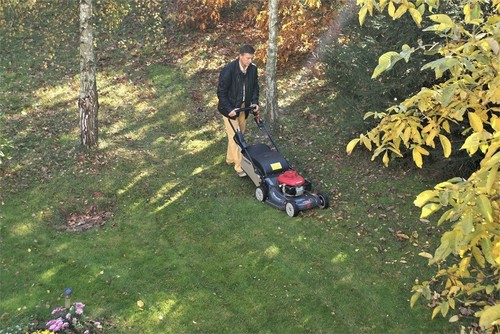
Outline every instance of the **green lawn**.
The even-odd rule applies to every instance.
[[[415,196],[435,181],[403,164],[386,169],[362,151],[346,157],[344,148],[349,139],[367,126],[349,96],[336,96],[334,88],[311,76],[297,83],[290,72],[280,82],[283,109],[282,132],[276,139],[291,162],[331,198],[331,209],[306,211],[293,219],[253,198],[254,187],[249,179],[239,179],[224,161],[226,138],[215,105],[215,87],[220,58],[199,76],[189,60],[170,64],[135,61],[124,51],[116,50],[112,58],[102,62],[98,78],[100,109],[100,148],[87,151],[79,146],[76,99],[78,92],[78,60],[70,47],[45,68],[32,52],[36,46],[27,47],[21,40],[13,40],[0,53],[0,107],[4,115],[2,134],[13,141],[12,159],[1,167],[0,214],[0,330],[49,319],[52,308],[63,304],[62,290],[71,286],[74,300],[86,303],[85,314],[102,322],[107,333],[404,333],[457,332],[458,327],[440,318],[430,321],[430,311],[420,304],[410,310],[411,288],[416,278],[428,278],[432,270],[418,254],[422,250],[431,251],[436,246],[433,226],[419,221],[419,210],[411,204]],[[68,218],[89,213],[92,207],[106,217],[112,215],[103,225],[79,232],[68,231]],[[258,135],[249,121],[249,141]]]

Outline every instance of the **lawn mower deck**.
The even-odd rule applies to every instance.
[[[255,192],[255,196],[259,201],[264,202],[278,209],[286,212],[288,216],[293,217],[297,216],[299,212],[318,207],[323,209],[328,207],[329,203],[328,197],[324,194],[320,192],[314,192],[312,189],[312,184],[291,168],[289,163],[286,158],[282,155],[262,120],[258,116],[254,114],[254,119],[258,127],[267,135],[274,147],[274,149],[267,145],[262,143],[247,145],[241,132],[233,127],[235,134],[234,139],[240,148],[242,153],[242,168],[256,186]],[[241,108],[239,112],[252,109]]]

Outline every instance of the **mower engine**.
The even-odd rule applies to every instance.
[[[277,180],[280,188],[285,195],[290,196],[299,196],[303,195],[306,188],[306,183],[305,179],[301,176],[294,170],[288,170],[278,176]]]

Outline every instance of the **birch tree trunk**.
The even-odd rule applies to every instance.
[[[275,131],[278,127],[278,100],[276,76],[278,41],[278,0],[269,0],[269,34],[267,54],[266,73],[266,106],[268,119],[272,127]]]
[[[90,146],[97,145],[98,141],[98,109],[99,107],[95,74],[96,68],[93,45],[92,8],[92,0],[80,0],[80,69],[81,73],[80,84],[80,89],[78,102],[80,121],[80,137],[82,145]]]

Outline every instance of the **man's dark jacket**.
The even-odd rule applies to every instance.
[[[245,107],[246,106],[259,103],[259,91],[257,67],[253,63],[249,65],[245,74],[241,71],[238,58],[225,66],[221,71],[219,77],[217,91],[218,101],[218,111],[228,118],[228,115],[233,109],[241,107],[242,103],[245,102]],[[243,99],[243,81],[245,81],[245,101]],[[248,117],[249,112],[246,110],[246,117]]]

